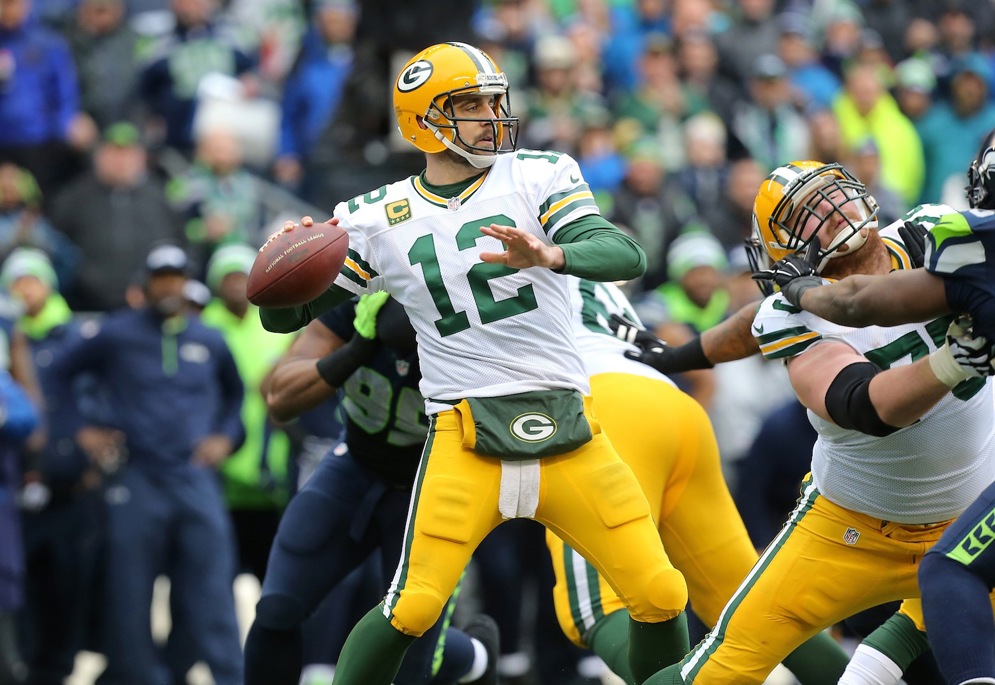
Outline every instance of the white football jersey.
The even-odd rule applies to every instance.
[[[617,314],[641,325],[640,320],[626,296],[619,287],[612,283],[602,283],[570,276],[574,332],[588,376],[594,376],[601,373],[623,373],[643,376],[672,383],[669,378],[647,365],[623,356],[626,350],[638,351],[637,347],[616,337],[610,329],[609,322],[611,314]]]
[[[429,415],[447,408],[449,403],[468,397],[502,396],[529,391],[563,388],[589,393],[587,377],[577,348],[572,327],[569,278],[545,268],[514,269],[480,261],[480,252],[503,252],[502,242],[481,233],[480,228],[492,224],[518,226],[550,244],[558,229],[581,217],[598,213],[597,205],[574,160],[564,153],[522,150],[499,155],[493,166],[457,197],[444,198],[429,191],[418,176],[399,181],[339,204],[333,212],[349,235],[349,253],[335,284],[359,295],[386,289],[404,307],[416,331],[422,375],[421,388]]]
[[[939,522],[958,516],[995,477],[995,416],[991,383],[976,378],[961,384],[912,425],[880,438],[840,427],[808,411],[809,418],[818,433],[812,460],[813,480],[822,494],[842,507],[888,521],[911,524]],[[795,307],[779,293],[765,299],[753,322],[753,332],[765,357],[782,360],[799,355],[828,338],[842,340],[882,369],[909,364],[942,346],[950,316],[924,324],[857,328],[839,326]],[[908,258],[894,224],[880,230],[891,252],[895,268],[907,268]]]

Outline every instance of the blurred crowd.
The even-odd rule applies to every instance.
[[[0,562],[0,578],[27,584],[21,595],[0,593],[0,662],[23,683],[61,683],[79,649],[100,650],[91,602],[110,563],[102,559],[103,504],[124,493],[105,484],[126,458],[114,433],[79,435],[51,429],[70,393],[85,424],[119,425],[94,380],[109,370],[79,361],[74,389],[45,370],[55,353],[114,311],[162,307],[176,299],[225,338],[244,386],[244,436],[228,435],[235,457],[217,458],[233,532],[231,569],[261,575],[280,512],[303,474],[335,439],[341,426],[328,418],[280,426],[268,421],[260,385],[288,342],[261,329],[243,287],[256,248],[288,218],[329,215],[337,203],[421,168],[424,160],[394,132],[390,81],[411,54],[436,41],[468,41],[487,51],[510,78],[511,113],[521,118],[518,147],[560,150],[576,158],[604,216],[638,238],[649,259],[646,275],[626,287],[644,323],[671,344],[681,343],[759,297],[742,244],[751,233],[752,198],[771,169],[799,158],[844,163],[880,203],[882,226],[924,201],[964,208],[963,176],[984,134],[995,125],[995,1],[980,0],[438,0],[429,4],[385,0],[0,0],[0,286],[6,295],[3,352],[15,378],[47,397],[48,436],[10,436],[21,464],[0,474],[0,500],[21,510],[22,534],[0,525],[0,537],[24,534],[24,564]],[[708,410],[716,427],[727,477],[757,547],[767,544],[793,501],[814,438],[781,367],[753,358],[676,379]],[[501,586],[476,601],[501,618],[506,677],[557,685],[581,678],[572,666],[584,659],[565,644],[537,649],[525,640],[555,631],[539,590],[528,618],[550,625],[521,631],[522,618],[503,598],[549,582],[547,568],[508,572],[508,559],[542,558],[537,531],[516,524],[480,551],[502,570]],[[178,645],[174,662],[184,667],[213,655]],[[757,449],[759,434],[785,441],[784,450]],[[564,656],[545,665],[529,661],[539,654]],[[175,294],[163,278],[181,273]],[[25,377],[24,353],[38,367]]]

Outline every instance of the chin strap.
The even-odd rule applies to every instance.
[[[823,251],[823,255],[816,268],[816,272],[820,273],[832,258],[847,256],[852,254],[866,243],[866,236],[863,232],[864,228],[869,230],[877,228],[877,222],[873,221],[862,225],[859,230],[854,231],[845,239],[843,239],[843,233],[838,234],[827,248]],[[847,246],[847,250],[842,252],[838,248],[844,245]]]
[[[484,155],[472,153],[458,146],[442,133],[436,126],[432,125],[429,121],[425,120],[425,125],[444,146],[467,160],[474,167],[480,169],[488,168],[493,165],[496,160],[497,155]]]

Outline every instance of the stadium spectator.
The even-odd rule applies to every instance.
[[[76,654],[83,648],[95,649],[94,639],[87,640],[87,629],[97,624],[94,618],[102,612],[104,597],[97,582],[98,558],[102,543],[101,454],[90,454],[76,442],[75,428],[81,416],[99,418],[102,408],[91,381],[83,377],[72,386],[72,395],[63,396],[61,382],[52,374],[52,356],[81,338],[86,325],[75,315],[59,292],[56,271],[44,252],[22,247],[11,252],[0,270],[0,286],[22,304],[23,312],[16,325],[26,335],[43,394],[45,438],[42,448],[28,445],[28,462],[38,464],[21,495],[27,575],[27,603],[22,622],[25,640],[25,656],[30,672],[29,684],[46,685],[62,682],[73,673]]]
[[[75,21],[65,32],[78,75],[80,106],[102,130],[118,121],[137,120],[140,115],[137,87],[141,60],[142,39],[127,21],[125,0],[80,0],[75,13]]]
[[[242,685],[241,653],[232,586],[235,556],[231,528],[216,471],[242,442],[245,433],[240,417],[244,391],[234,360],[220,333],[183,313],[182,291],[189,265],[182,248],[164,243],[149,251],[144,264],[144,307],[119,311],[104,319],[96,332],[63,349],[52,360],[51,372],[63,386],[62,396],[68,397],[70,384],[85,373],[94,377],[109,403],[110,417],[99,423],[80,422],[76,427],[92,450],[101,450],[109,474],[105,493],[108,528],[105,569],[106,596],[103,649],[108,665],[100,680],[108,685],[171,682],[152,637],[150,616],[153,585],[158,575],[168,571],[172,581],[171,601],[190,634],[180,640],[191,640],[207,663],[217,685]]]
[[[54,226],[68,237],[80,250],[80,266],[76,280],[65,288],[65,296],[74,311],[106,312],[124,305],[126,291],[151,246],[160,241],[183,242],[180,220],[167,201],[163,183],[147,169],[147,152],[136,126],[126,123],[117,123],[106,129],[94,155],[92,169],[61,190],[53,201],[50,218]]]
[[[34,176],[42,189],[43,197],[50,198],[53,191],[79,169],[81,158],[79,153],[88,149],[97,139],[97,129],[93,121],[81,110],[76,66],[64,38],[29,18],[31,0],[4,0],[0,5],[0,160],[11,161],[28,169]]]

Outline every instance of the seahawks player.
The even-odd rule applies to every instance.
[[[803,484],[802,496],[786,524],[721,613],[715,628],[682,662],[657,674],[647,683],[762,683],[776,663],[803,639],[859,611],[889,601],[917,596],[916,570],[921,556],[985,486],[995,465],[995,418],[990,387],[983,378],[992,374],[990,344],[971,335],[968,322],[945,317],[923,324],[855,329],[832,324],[794,306],[777,293],[763,302],[752,325],[756,344],[767,358],[784,360],[794,388],[819,435],[813,454],[812,473]],[[775,260],[797,251],[809,251],[822,276],[840,278],[856,273],[881,274],[908,264],[896,257],[907,253],[895,228],[876,230],[876,205],[862,184],[839,165],[807,161],[781,166],[769,175],[756,196],[753,230],[768,256]],[[906,610],[921,624],[918,607],[909,602]]]
[[[420,378],[413,333],[402,308],[382,292],[343,304],[317,319],[297,338],[272,375],[267,398],[270,410],[278,420],[289,420],[328,399],[342,387],[345,416],[345,450],[328,455],[286,509],[271,551],[261,595],[245,646],[246,685],[299,682],[302,668],[303,624],[333,588],[375,552],[379,552],[386,577],[378,585],[386,590],[399,556],[412,486],[428,424],[417,385]],[[400,685],[464,682],[492,685],[498,648],[488,636],[496,635],[496,628],[483,623],[487,617],[476,617],[467,628],[473,639],[452,628],[445,633],[446,662],[436,659],[438,636],[445,626],[441,619],[409,652],[395,681]]]
[[[830,320],[847,325],[889,325],[922,320],[951,311],[970,313],[979,332],[995,339],[995,279],[992,262],[995,240],[995,129],[986,136],[968,170],[967,194],[970,210],[943,213],[928,232],[924,269],[878,276],[855,276],[824,287],[821,278],[807,275],[804,262],[778,263],[773,271],[785,294],[794,304]],[[943,674],[949,684],[995,683],[995,620],[986,599],[995,582],[995,485],[990,485],[958,519],[920,563],[919,576],[928,637]],[[990,471],[980,483],[992,481]]]
[[[306,306],[260,311],[268,329],[290,333],[349,296],[386,289],[403,305],[417,333],[422,379],[420,386],[432,424],[417,478],[401,560],[386,599],[362,619],[347,640],[335,672],[338,685],[388,685],[411,641],[434,624],[478,543],[506,518],[530,517],[546,525],[584,554],[623,596],[629,615],[629,661],[636,678],[644,678],[687,651],[686,584],[665,553],[640,486],[602,432],[589,399],[589,383],[571,331],[567,273],[600,281],[629,280],[645,271],[645,255],[634,241],[603,219],[574,159],[551,151],[514,150],[516,120],[507,114],[508,78],[487,54],[462,42],[427,47],[404,66],[394,85],[395,112],[402,137],[426,154],[426,171],[339,204],[331,221],[349,231],[350,251],[333,287]]]

